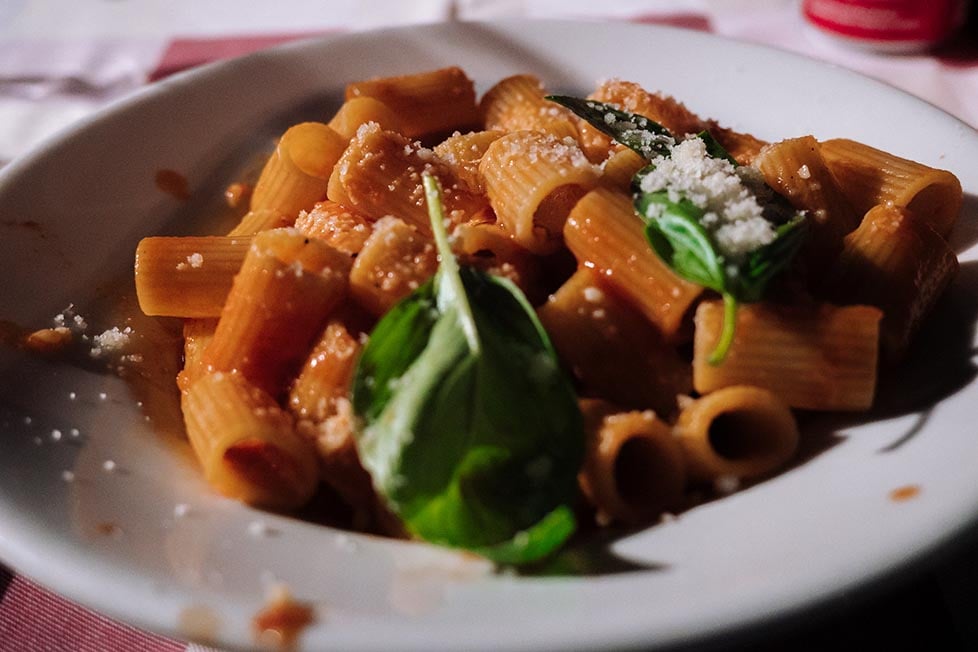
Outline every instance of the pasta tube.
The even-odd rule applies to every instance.
[[[640,313],[613,294],[594,271],[581,267],[538,310],[539,317],[548,333],[562,363],[581,385],[586,395],[606,398],[629,408],[652,409],[664,417],[676,413],[676,395],[688,393],[691,387],[690,367]]]
[[[437,266],[437,255],[432,240],[404,222],[393,217],[385,217],[376,222],[373,231],[355,260],[349,277],[351,298],[361,307],[374,316],[381,316],[396,303],[416,289],[436,272]]]
[[[454,223],[461,223],[487,206],[482,196],[473,194],[456,178],[451,169],[437,158],[431,150],[422,148],[400,134],[381,130],[377,124],[369,124],[360,129],[343,154],[330,179],[327,195],[330,200],[356,210],[374,221],[386,216],[394,216],[411,224],[421,232],[430,235],[430,228],[420,175],[426,170],[437,176],[442,187],[445,212]]]
[[[204,352],[212,339],[217,326],[217,318],[207,319],[188,319],[184,321],[183,329],[184,345],[184,368],[178,373],[177,384],[182,392],[186,392],[194,382],[211,371],[204,360]]]
[[[528,130],[549,133],[560,139],[567,138],[578,139],[578,131],[575,125],[576,119],[570,112],[558,105],[544,99],[546,92],[541,80],[531,75],[523,74],[509,77],[500,81],[485,93],[480,103],[480,110],[486,129],[505,131],[521,131]]]
[[[359,253],[370,234],[372,229],[370,220],[360,213],[335,202],[325,200],[316,204],[309,212],[302,211],[295,222],[296,229],[308,237],[320,239],[337,250],[351,255]]]
[[[789,407],[772,392],[761,388],[741,385],[722,388],[691,402],[682,409],[675,427],[675,434],[683,450],[691,481],[709,481],[728,476],[740,479],[751,479],[765,475],[781,467],[794,455],[799,443],[799,433],[795,419]]]
[[[346,100],[362,97],[371,97],[388,106],[399,119],[401,133],[410,138],[472,127],[478,123],[478,112],[476,104],[474,84],[459,67],[450,67],[421,73],[372,79],[349,84],[346,89]]]
[[[202,376],[181,396],[187,434],[209,484],[224,495],[257,506],[280,509],[296,508],[307,502],[315,490],[318,480],[316,455],[313,445],[295,432],[292,419],[271,396],[252,385],[240,374],[218,372]]]
[[[490,203],[500,223],[511,235],[514,240],[529,251],[539,254],[551,253],[559,247],[564,224],[570,211],[579,199],[597,184],[598,172],[575,144],[571,145],[551,135],[530,131],[520,131],[505,135],[492,143],[482,158],[479,167]]]
[[[492,143],[503,135],[501,131],[490,130],[451,135],[434,148],[435,154],[451,167],[456,176],[473,191],[481,194],[485,194],[485,185],[479,170],[479,164],[482,157]]]
[[[866,410],[872,405],[876,383],[880,310],[869,306],[838,307],[825,304],[810,306],[787,306],[758,303],[741,305],[738,311],[734,340],[722,364],[714,365],[707,361],[721,332],[724,309],[721,301],[705,301],[699,305],[695,317],[693,376],[695,390],[704,394],[734,385],[751,385],[768,389],[792,407],[819,410]]]
[[[146,315],[196,318],[219,317],[233,282],[251,245],[251,237],[194,236],[190,237],[148,237],[140,241],[135,255],[135,285],[140,308]]]
[[[350,261],[349,257],[319,241],[306,238],[294,229],[277,229],[256,234],[222,311],[214,336],[204,355],[205,362],[216,371],[237,371],[252,383],[276,398],[302,362],[330,313],[345,295]]]
[[[346,145],[346,140],[324,123],[306,122],[291,127],[284,134],[263,169],[252,194],[250,207],[252,211],[266,209],[285,214],[293,220],[300,210],[307,210],[325,196],[329,178]]]
[[[327,125],[338,133],[346,141],[352,140],[360,126],[369,123],[376,123],[383,129],[402,133],[401,121],[397,114],[389,107],[381,101],[372,97],[364,96],[347,99]]]
[[[611,152],[605,161],[602,170],[601,185],[613,190],[624,193],[629,193],[634,175],[649,163],[644,158],[629,148],[622,147]]]
[[[358,339],[354,337],[340,321],[330,321],[305,361],[290,389],[288,400],[288,408],[300,419],[308,419],[316,423],[321,422],[336,412],[335,402],[348,394],[350,382],[360,347]]]
[[[760,154],[755,162],[769,185],[788,200],[796,208],[809,211],[812,228],[810,240],[806,245],[810,259],[817,262],[833,259],[841,251],[843,238],[858,226],[860,217],[843,193],[839,183],[822,156],[818,142],[811,136],[785,140],[768,146]]]
[[[858,229],[846,237],[844,248],[832,275],[827,292],[832,299],[842,303],[875,305],[883,311],[880,336],[882,350],[890,361],[899,360],[924,317],[929,313],[958,270],[957,258],[942,237],[924,221],[918,219],[907,209],[889,205],[878,205],[867,213]]]
[[[903,158],[848,139],[834,139],[821,143],[821,151],[827,163],[837,177],[845,180],[843,189],[853,206],[861,213],[868,212],[874,205],[891,203],[895,206],[908,208],[919,219],[925,220],[940,235],[946,237],[957,219],[964,201],[960,181],[952,173]]]
[[[295,220],[295,214],[289,215],[276,210],[266,208],[266,209],[251,210],[243,216],[233,230],[229,232],[228,236],[248,236],[266,230],[291,226]]]
[[[682,451],[670,428],[650,411],[620,411],[605,401],[583,400],[581,406],[585,421],[586,453],[579,480],[583,494],[598,511],[598,521],[613,520],[633,524],[647,523],[666,510],[676,508],[681,501],[686,484],[686,469]]]
[[[564,231],[565,242],[581,264],[597,270],[602,276],[603,283],[634,306],[668,338],[677,336],[687,311],[693,302],[703,292],[701,287],[680,278],[667,267],[649,245],[640,220],[635,214],[631,201],[626,195],[603,189],[597,189],[588,194],[578,202],[568,218]]]

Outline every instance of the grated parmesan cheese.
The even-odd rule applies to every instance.
[[[94,344],[90,352],[91,357],[96,358],[101,357],[108,353],[118,353],[130,344],[130,336],[133,332],[130,326],[121,330],[117,327],[113,327],[94,337],[93,342]]]
[[[774,240],[776,235],[774,227],[763,215],[763,209],[752,187],[757,185],[757,171],[747,167],[736,167],[727,160],[711,157],[707,154],[706,143],[698,137],[689,137],[671,148],[669,157],[660,156],[653,160],[655,168],[641,180],[641,190],[650,193],[666,190],[670,201],[677,202],[684,197],[705,212],[699,221],[713,236],[720,254],[730,260],[738,260],[748,253]],[[658,217],[664,209],[663,205],[651,204],[647,216],[653,218]]]

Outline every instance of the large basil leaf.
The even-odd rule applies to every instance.
[[[583,455],[583,427],[576,397],[531,306],[513,283],[455,263],[445,237],[438,197],[429,193],[433,226],[442,260],[435,278],[395,307],[379,322],[361,356],[353,383],[353,407],[361,422],[356,435],[360,457],[381,496],[414,535],[435,543],[474,550],[503,563],[522,563],[538,559],[560,547],[575,527],[569,506],[576,494],[576,478]],[[434,184],[426,175],[426,187]]]

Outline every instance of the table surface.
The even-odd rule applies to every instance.
[[[441,0],[334,2],[319,0],[279,0],[273,3],[248,3],[247,9],[235,0],[87,0],[7,0],[0,4],[0,165],[24,153],[59,130],[112,101],[174,72],[313,34],[452,20],[476,20],[509,17],[618,20],[670,24],[784,48],[862,72],[927,100],[974,127],[978,127],[978,26],[974,15],[956,39],[932,52],[901,57],[846,48],[822,38],[803,23],[797,0],[622,0],[612,4],[570,0]],[[921,568],[882,587],[852,596],[749,643],[752,650],[978,649],[978,620],[972,616],[978,602],[978,534],[968,537]],[[0,565],[0,652],[31,650],[203,651],[209,648],[141,631],[78,606]]]

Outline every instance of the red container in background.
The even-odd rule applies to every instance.
[[[802,11],[807,21],[835,41],[868,49],[890,52],[911,52],[925,50],[939,44],[947,39],[964,23],[967,7],[967,0],[803,0]]]

